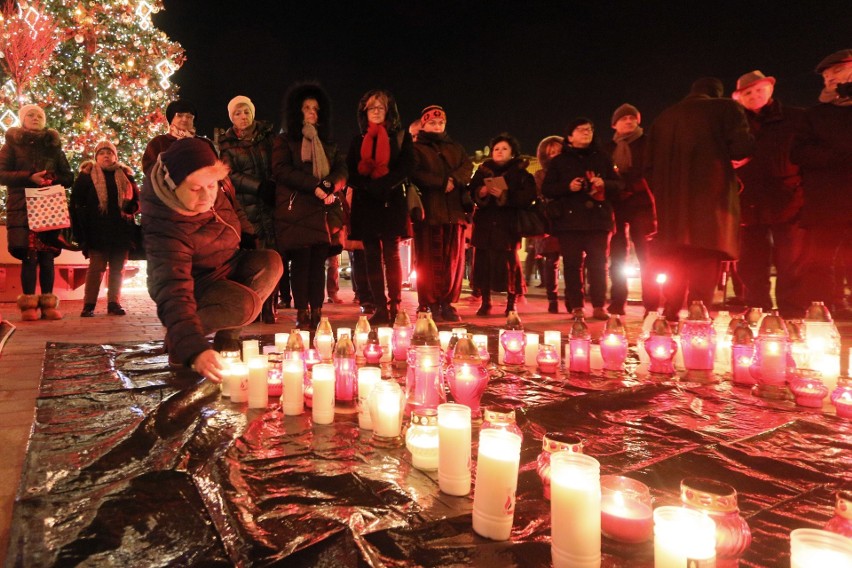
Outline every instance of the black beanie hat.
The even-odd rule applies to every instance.
[[[183,112],[190,112],[196,119],[198,115],[195,108],[190,102],[181,99],[170,102],[166,108],[166,115],[167,121],[170,125],[176,113]]]
[[[592,120],[588,118],[584,117],[577,117],[568,124],[566,129],[565,136],[567,141],[567,137],[572,136],[574,130],[578,127],[585,124],[590,124],[594,129],[594,124]]]
[[[174,185],[173,189],[180,185],[188,175],[198,170],[215,164],[218,159],[209,142],[201,138],[195,137],[188,137],[176,141],[165,151],[160,154],[159,159],[166,169],[166,181],[170,180]]]

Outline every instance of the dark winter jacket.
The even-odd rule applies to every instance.
[[[126,198],[123,211],[120,205],[117,185],[115,179],[116,171],[103,171],[107,190],[107,209],[105,213],[100,210],[98,195],[90,174],[91,166],[79,174],[72,189],[71,204],[72,225],[75,237],[84,254],[89,250],[108,251],[129,250],[134,244],[134,240],[137,229],[134,220],[134,214],[139,210],[139,190],[133,178],[128,174],[131,195]]]
[[[801,222],[805,227],[825,224],[842,225],[852,223],[852,106],[838,106],[827,102],[808,109],[795,136],[791,152],[791,160],[800,166],[803,179],[804,195],[804,204],[801,214]]]
[[[536,188],[534,178],[526,169],[528,162],[520,158],[514,158],[501,166],[490,160],[484,162],[476,171],[470,184],[471,195],[477,207],[473,216],[473,225],[471,245],[477,248],[496,250],[517,250],[520,246],[521,236],[517,231],[517,210],[526,207],[536,198]],[[508,189],[499,199],[489,194],[485,198],[479,197],[479,191],[485,184],[486,177],[504,177]]]
[[[473,208],[467,188],[473,171],[473,165],[464,148],[458,143],[451,140],[445,133],[439,134],[421,131],[414,145],[415,155],[415,164],[411,178],[420,190],[425,214],[425,222],[430,225],[453,224],[467,224],[467,215]],[[448,193],[444,191],[449,177],[454,179],[454,189]]]
[[[271,168],[276,187],[274,222],[277,247],[281,251],[293,250],[320,244],[331,244],[326,219],[328,208],[342,208],[338,199],[334,205],[327,206],[314,194],[319,182],[326,181],[333,185],[347,178],[345,156],[330,139],[329,119],[330,101],[324,91],[316,84],[297,85],[285,96],[285,118],[286,132],[274,137]],[[303,115],[300,107],[306,98],[314,98],[319,104],[317,130],[330,166],[330,173],[322,181],[313,175],[311,162],[302,162],[301,156]]]
[[[753,149],[753,140],[742,107],[733,100],[700,94],[691,94],[661,113],[650,128],[645,156],[646,176],[653,191],[657,207],[658,231],[653,243],[657,250],[687,246],[721,253],[732,259],[739,256],[739,227],[740,223],[739,184],[730,161],[742,159],[750,155]]]
[[[163,202],[153,189],[152,177],[147,175],[141,194],[142,223],[147,261],[147,282],[149,294],[156,304],[158,317],[166,328],[165,342],[170,359],[185,365],[201,352],[210,348],[197,313],[196,298],[213,282],[225,279],[236,259],[241,241],[241,232],[252,228],[243,223],[231,200],[224,191],[220,191],[211,210],[194,215],[184,215]]]
[[[612,231],[614,227],[613,202],[619,199],[623,184],[614,171],[609,155],[594,145],[587,148],[576,148],[566,145],[562,153],[554,157],[551,161],[542,186],[542,195],[553,201],[547,211],[556,213],[551,218],[551,231],[555,234],[571,231]],[[592,172],[604,180],[604,200],[595,200],[587,190],[571,191],[570,182],[576,178],[587,179],[587,172]]]
[[[746,109],[746,114],[756,144],[751,160],[735,171],[743,185],[740,196],[741,212],[741,221],[743,225],[784,223],[793,220],[798,214],[803,203],[803,194],[798,166],[790,162],[790,150],[797,125],[803,118],[805,110],[795,107],[782,106],[777,100],[772,100],[757,113]]]
[[[258,194],[262,182],[271,180],[271,158],[274,135],[272,125],[264,121],[255,121],[254,135],[249,139],[239,139],[232,126],[219,140],[220,158],[230,169],[229,177],[235,188],[237,198],[250,221],[254,226],[257,237],[269,247],[274,246],[274,228],[272,220],[273,212],[261,199]]]
[[[61,148],[61,142],[58,132],[52,129],[34,131],[13,127],[6,131],[6,142],[0,150],[0,184],[7,186],[7,198],[6,202],[8,251],[17,259],[23,260],[26,256],[29,240],[29,227],[27,219],[25,189],[36,185],[29,179],[32,174],[45,170],[53,177],[52,184],[58,184],[70,189],[74,178],[66,157]]]
[[[375,180],[358,172],[358,166],[361,156],[361,148],[364,134],[354,137],[349,149],[347,160],[349,175],[349,184],[353,189],[351,212],[351,239],[356,240],[375,239],[381,237],[394,237],[407,238],[411,237],[411,224],[409,220],[407,202],[402,183],[411,175],[414,163],[413,141],[407,131],[400,130],[396,132],[389,132],[390,154],[389,173]]]
[[[647,138],[644,134],[629,144],[632,163],[630,167],[617,170],[618,175],[624,183],[624,187],[618,200],[614,201],[613,205],[617,222],[628,222],[635,215],[641,213],[646,215],[650,213],[653,217],[655,208],[653,195],[644,175],[644,157]],[[613,141],[609,141],[605,147],[606,153],[612,157],[617,144]]]

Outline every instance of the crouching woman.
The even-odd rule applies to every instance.
[[[276,285],[282,273],[281,257],[271,249],[255,250],[239,247],[251,241],[252,228],[233,196],[226,193],[221,182],[227,175],[228,169],[216,156],[208,142],[198,138],[186,138],[174,142],[158,159],[147,176],[142,191],[142,224],[147,260],[147,278],[149,294],[156,303],[158,316],[166,329],[165,344],[172,364],[189,366],[206,378],[221,382],[223,365],[217,349],[237,347],[241,328],[256,319],[264,302]],[[206,336],[215,332],[212,347]]]

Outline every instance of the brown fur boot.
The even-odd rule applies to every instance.
[[[35,321],[40,319],[39,312],[39,297],[34,294],[23,294],[18,296],[17,301],[18,308],[20,309],[22,321]]]
[[[42,311],[42,318],[50,320],[58,320],[63,318],[63,314],[57,309],[59,302],[59,298],[53,294],[42,294],[39,298],[39,305]]]

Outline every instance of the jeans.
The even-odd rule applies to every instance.
[[[109,267],[108,291],[107,299],[108,303],[120,303],[123,272],[128,253],[127,249],[110,251],[89,250],[89,261],[84,290],[84,304],[96,305],[100,287],[105,270]]]

